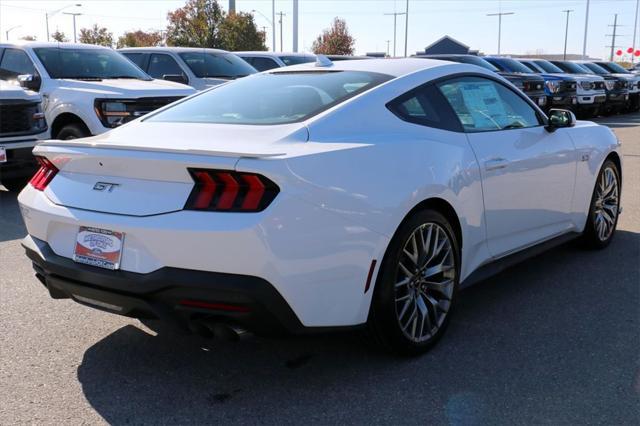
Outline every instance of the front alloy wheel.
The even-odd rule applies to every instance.
[[[621,185],[619,169],[613,161],[607,160],[602,167],[597,179],[593,193],[587,221],[582,239],[586,246],[593,248],[604,248],[609,244],[613,237],[617,225],[620,209],[620,191]]]
[[[374,291],[367,329],[370,335],[377,344],[389,350],[406,355],[413,355],[425,352],[439,339],[447,327],[454,303],[459,277],[459,246],[452,228],[447,219],[441,213],[431,210],[424,210],[415,213],[400,226],[390,243],[381,265]]]

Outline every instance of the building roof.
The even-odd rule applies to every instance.
[[[429,45],[425,47],[425,51],[430,48],[446,40],[448,40],[463,47],[467,49],[470,49],[470,47],[447,35],[445,35],[433,42]]]

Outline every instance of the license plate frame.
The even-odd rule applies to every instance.
[[[5,147],[4,146],[0,146],[0,163],[4,163],[8,161],[7,156],[7,152]]]
[[[116,270],[120,269],[125,235],[123,232],[114,231],[106,229],[84,226],[80,226],[77,233],[73,256],[75,262],[97,267],[110,270]]]

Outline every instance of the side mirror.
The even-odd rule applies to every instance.
[[[161,79],[165,80],[184,84],[188,84],[188,79],[185,75],[181,74],[164,74]]]
[[[568,110],[558,109],[550,109],[548,119],[548,124],[546,128],[549,132],[552,132],[559,128],[573,127],[576,123],[576,118],[573,112]]]
[[[27,74],[18,75],[17,79],[20,86],[28,90],[35,91],[39,91],[41,84],[41,78],[39,75]]]

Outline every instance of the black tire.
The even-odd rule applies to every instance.
[[[583,246],[593,249],[602,249],[608,246],[613,238],[619,217],[620,203],[620,195],[621,185],[620,172],[615,162],[609,159],[603,164],[596,180],[590,204],[587,221],[581,240]],[[601,194],[602,193],[601,186],[604,176],[609,170],[614,174],[616,181],[615,208],[615,216],[613,219],[612,229],[607,234],[603,239],[602,235],[599,231],[598,214],[600,211],[610,218],[611,214],[611,209],[602,207],[605,205],[602,201]],[[611,203],[606,203],[607,206],[611,206]]]
[[[366,331],[370,340],[383,349],[402,355],[416,355],[426,352],[441,338],[448,325],[453,309],[459,284],[460,264],[459,244],[454,231],[446,218],[435,210],[423,210],[417,212],[404,221],[395,234],[383,259],[375,286]],[[427,311],[429,325],[441,321],[437,328],[432,327],[423,341],[416,341],[406,334],[408,330],[403,331],[401,324],[403,316],[398,310],[398,290],[400,262],[407,262],[409,258],[405,251],[405,245],[411,243],[411,238],[418,230],[435,224],[438,230],[434,246],[438,243],[438,236],[443,230],[450,243],[450,250],[453,266],[448,266],[447,277],[443,271],[442,277],[452,282],[449,295],[445,302],[446,310],[436,308],[431,302],[428,306],[433,309]],[[412,330],[415,334],[418,310],[418,304],[413,302],[413,311],[407,323],[413,322]],[[438,296],[427,289],[422,299],[421,308],[427,307],[427,301],[443,295]],[[405,295],[411,291],[419,292],[414,288],[420,286],[412,284],[411,289],[407,286]],[[423,257],[428,257],[436,251],[430,247]],[[424,314],[422,314],[422,325],[419,330],[421,335],[425,323]],[[417,273],[413,276],[424,276]],[[445,315],[439,319],[437,315]],[[404,306],[403,312],[408,309]],[[440,303],[435,304],[440,308]],[[412,321],[415,314],[416,320]]]
[[[18,178],[6,180],[2,180],[0,183],[2,185],[10,192],[19,192],[29,183],[29,178],[23,177],[25,178]]]
[[[61,140],[68,140],[82,138],[87,137],[91,135],[87,128],[81,124],[73,123],[64,126],[58,133],[55,138]]]

